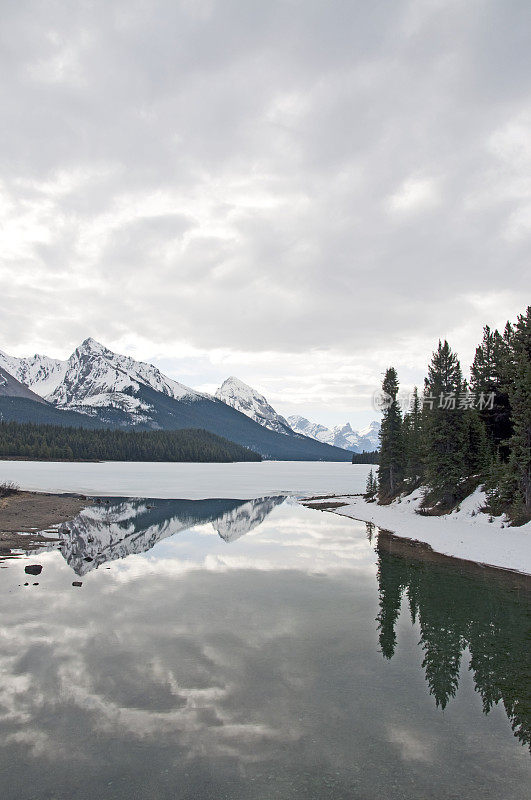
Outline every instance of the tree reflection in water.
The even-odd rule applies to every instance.
[[[386,659],[392,659],[397,644],[396,627],[403,599],[407,597],[412,623],[419,622],[420,644],[424,652],[422,664],[429,690],[437,705],[444,709],[457,692],[463,651],[468,647],[475,688],[481,696],[485,715],[497,703],[502,702],[516,737],[524,744],[531,744],[531,710],[529,662],[529,612],[531,595],[525,578],[500,575],[475,565],[456,566],[445,559],[425,560],[414,555],[412,546],[395,540],[384,533],[379,535],[376,549],[378,557],[379,612],[377,619],[381,652]]]

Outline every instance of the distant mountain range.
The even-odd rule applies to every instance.
[[[155,429],[203,428],[256,451],[265,458],[283,460],[314,460],[345,461],[350,459],[346,450],[293,430],[284,418],[277,414],[262,396],[235,378],[225,381],[215,397],[199,392],[163,375],[155,366],[115,353],[89,337],[82,343],[66,361],[35,355],[28,358],[14,358],[0,351],[0,365],[4,381],[0,395],[0,419],[91,427]]]
[[[294,431],[328,444],[355,452],[379,450],[379,439],[380,423],[376,421],[371,422],[369,426],[359,431],[354,431],[349,423],[332,428],[316,423],[312,423],[307,419],[301,416],[290,416],[287,420]]]
[[[327,444],[354,452],[373,451],[379,449],[379,437],[380,423],[375,421],[365,428],[359,431],[354,431],[349,423],[332,428],[316,423],[312,423],[307,419],[301,416],[291,416],[286,419],[277,412],[269,403],[266,398],[254,389],[231,375],[216,392],[216,397],[237,409],[265,427],[286,435],[300,434]]]

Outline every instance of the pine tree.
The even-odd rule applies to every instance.
[[[368,475],[366,483],[366,490],[365,494],[368,499],[372,496],[373,488],[373,472],[372,467]]]
[[[486,428],[477,410],[472,408],[464,411],[464,474],[468,477],[476,476],[483,480],[487,478],[491,458],[487,439]]]
[[[509,323],[506,332],[507,339],[496,330],[492,332],[489,326],[484,327],[482,343],[476,348],[474,360],[471,369],[471,382],[470,387],[474,395],[475,405],[485,426],[487,437],[492,447],[502,460],[507,460],[509,453],[507,444],[512,434],[511,412],[509,399],[510,365],[508,340],[512,334],[512,329]],[[481,402],[493,395],[493,404]],[[487,405],[481,409],[480,404]]]
[[[399,490],[404,476],[405,454],[402,425],[402,417],[397,398],[399,385],[396,370],[392,366],[386,370],[382,386],[382,390],[389,400],[388,404],[384,411],[380,434],[380,456],[378,472],[378,488],[380,501],[391,499]]]
[[[403,426],[406,458],[406,463],[405,474],[409,481],[413,484],[417,483],[421,477],[423,472],[422,451],[422,408],[416,385],[413,391],[411,407],[408,413],[404,418]]]
[[[426,470],[428,483],[432,490],[431,500],[443,507],[453,507],[459,499],[459,487],[466,472],[465,463],[465,429],[464,412],[459,407],[459,397],[463,388],[460,364],[456,355],[445,340],[443,344],[439,340],[438,349],[434,352],[425,383],[425,410],[424,417],[426,452]]]
[[[524,314],[519,316],[510,340],[512,354],[513,376],[509,390],[514,432],[510,440],[510,454],[506,480],[510,487],[511,501],[514,508],[514,517],[522,521],[531,519],[531,305]]]
[[[378,484],[376,475],[374,473],[372,467],[367,477],[365,497],[368,500],[373,500],[378,490]]]

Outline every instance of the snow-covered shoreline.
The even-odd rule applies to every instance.
[[[339,495],[320,500],[316,498],[311,499],[312,507],[320,507],[340,515],[367,522],[371,522],[401,538],[422,542],[441,554],[494,567],[511,570],[531,575],[531,523],[518,527],[508,527],[504,517],[492,518],[479,510],[485,502],[485,496],[479,488],[461,504],[459,511],[443,516],[426,516],[416,513],[422,499],[422,490],[417,490],[408,496],[404,496],[389,505],[382,506],[365,500],[361,496]],[[345,503],[339,507],[336,503]]]

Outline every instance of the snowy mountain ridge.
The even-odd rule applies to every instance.
[[[87,338],[65,362],[38,355],[28,358],[13,358],[0,351],[0,364],[18,380],[28,386],[36,393],[59,408],[91,414],[95,409],[110,407],[129,414],[134,422],[141,422],[148,419],[149,404],[136,395],[143,385],[177,400],[187,399],[191,401],[205,396],[192,389],[163,375],[157,367],[134,359],[128,356],[116,354],[92,338]]]
[[[62,380],[67,368],[67,361],[63,361],[36,354],[30,357],[20,358],[13,357],[0,350],[0,366],[8,372],[20,382],[31,388],[38,395],[43,398],[52,393]]]
[[[156,366],[114,352],[92,338],[87,338],[65,361],[37,354],[26,358],[17,358],[0,351],[0,367],[14,379],[4,394],[17,394],[12,387],[18,381],[59,411],[75,412],[92,418],[91,424],[125,428],[133,426],[169,429],[188,427],[204,428],[258,451],[267,458],[303,458],[331,460],[343,460],[341,451],[371,450],[377,448],[377,430],[359,434],[348,425],[331,430],[324,426],[311,423],[303,417],[293,417],[287,420],[274,409],[263,395],[234,376],[227,378],[213,396],[199,392],[162,374]],[[11,418],[17,418],[10,405]],[[329,444],[336,448],[335,453],[328,449]]]
[[[225,380],[215,393],[215,397],[241,412],[268,429],[287,435],[295,435],[286,419],[276,412],[274,408],[269,404],[265,397],[251,387],[235,377],[231,376]]]
[[[374,421],[360,431],[355,431],[349,423],[331,428],[325,426],[318,423],[313,423],[301,416],[295,415],[288,417],[288,421],[294,431],[322,442],[354,452],[373,451],[379,449],[379,435],[380,425],[379,421]]]

